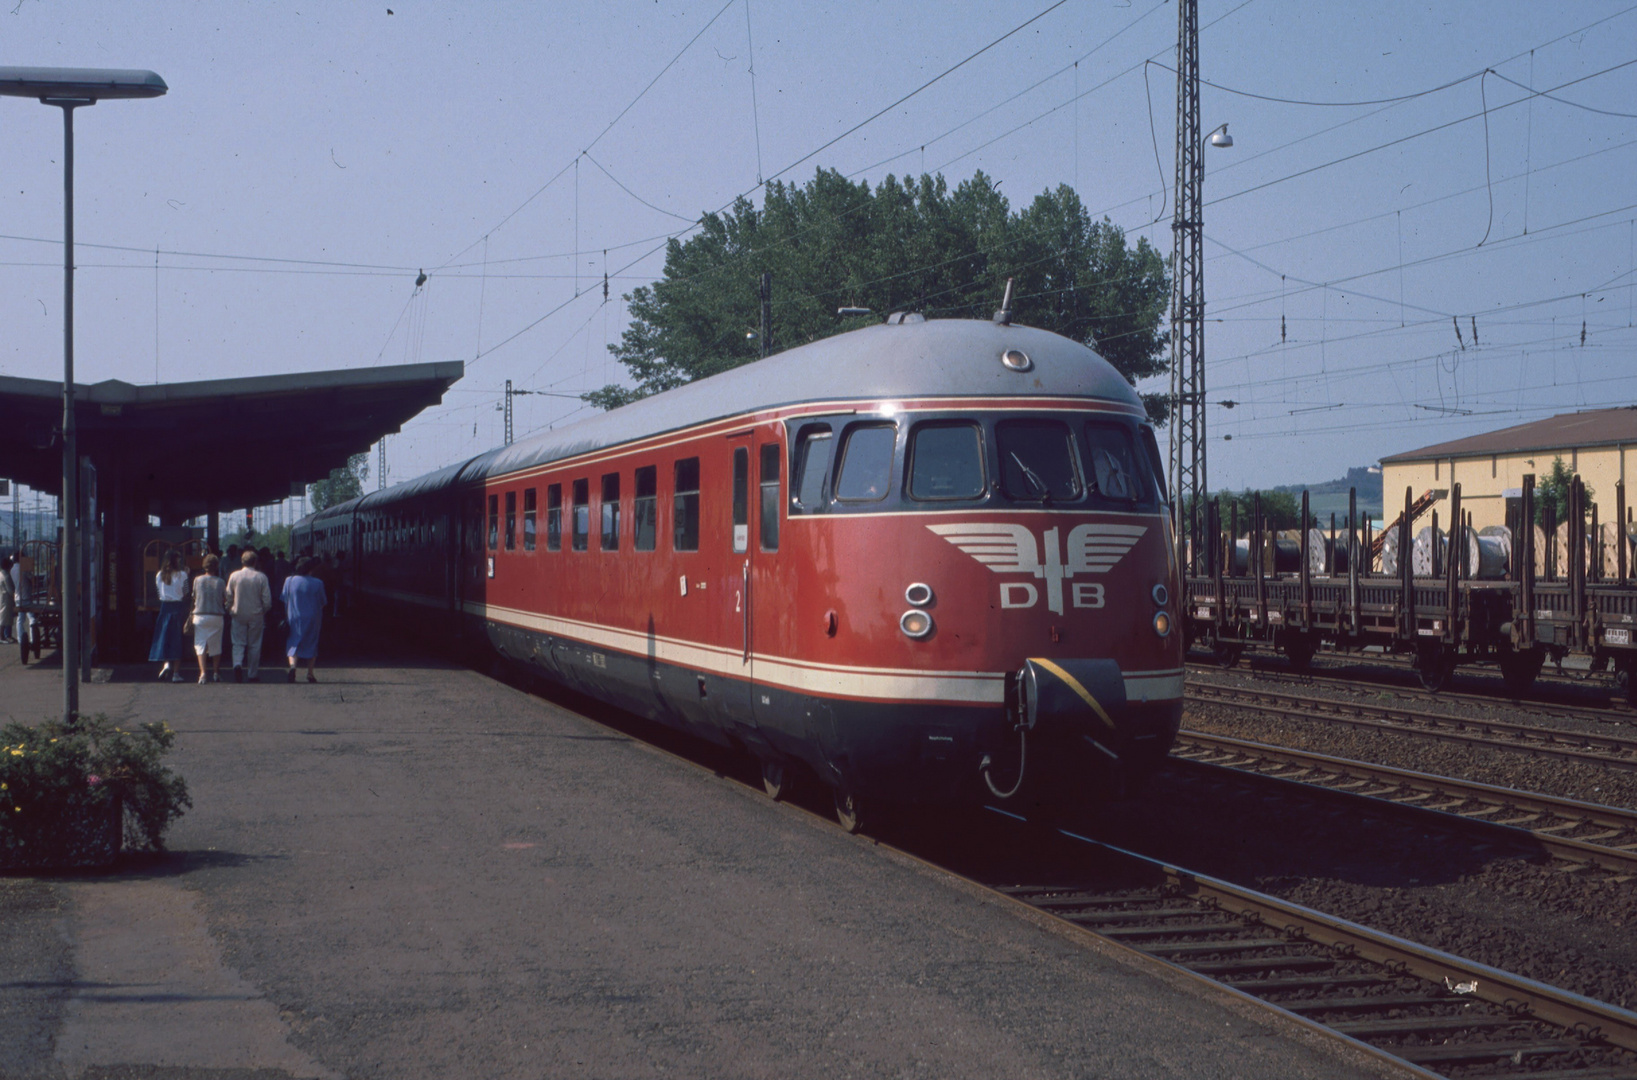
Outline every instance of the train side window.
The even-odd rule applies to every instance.
[[[1086,426],[1087,447],[1091,484],[1097,493],[1111,500],[1137,501],[1142,498],[1143,489],[1129,432],[1124,426],[1113,423],[1090,421]]]
[[[537,496],[536,489],[531,487],[524,490],[523,539],[525,551],[535,551],[537,544]]]
[[[733,522],[732,550],[736,553],[742,553],[748,550],[749,481],[749,453],[747,447],[738,447],[734,449],[733,460],[732,512]]]
[[[617,551],[619,542],[620,494],[620,477],[618,473],[604,474],[601,480],[601,549],[605,551]]]
[[[982,498],[985,488],[982,432],[978,425],[968,422],[944,422],[919,425],[913,431],[910,444],[910,474],[909,493],[912,498],[923,500],[949,500]]]
[[[635,469],[635,484],[633,516],[634,549],[640,551],[652,551],[656,549],[657,539],[657,466],[646,466]]]
[[[699,546],[700,500],[700,478],[699,459],[695,457],[676,461],[674,471],[674,513],[673,546],[676,551],[697,551]]]
[[[1007,497],[1030,502],[1074,501],[1081,497],[1083,489],[1073,438],[1066,423],[1048,419],[1019,419],[1002,421],[996,425],[1002,486]]]
[[[571,546],[573,551],[586,551],[588,547],[589,523],[589,479],[579,479],[572,482],[572,505]]]
[[[548,551],[560,551],[562,536],[562,490],[560,484],[550,484],[547,489],[547,521],[546,525],[547,547]]]
[[[817,510],[823,506],[824,482],[829,470],[834,437],[828,425],[810,425],[801,429],[796,444],[793,470],[792,502],[807,510]]]
[[[779,546],[780,498],[780,444],[767,442],[760,447],[760,500],[759,545],[762,551],[777,551]]]
[[[514,551],[516,547],[517,521],[517,496],[515,491],[507,491],[505,495],[505,550]]]
[[[896,425],[889,423],[874,423],[854,426],[847,431],[836,481],[836,499],[848,501],[879,501],[886,497],[890,483],[893,454],[896,438]]]
[[[1141,440],[1153,478],[1158,499],[1162,503],[1168,502],[1168,491],[1165,480],[1164,463],[1158,447],[1155,435],[1151,426],[1144,424],[1139,426]]]
[[[498,495],[489,495],[488,500],[488,541],[487,545],[489,550],[498,550]]]

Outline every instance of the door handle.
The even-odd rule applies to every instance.
[[[750,632],[750,589],[751,585],[750,574],[750,560],[745,560],[743,564],[742,577],[742,622],[743,662],[749,662],[751,653]]]

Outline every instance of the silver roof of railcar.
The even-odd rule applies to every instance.
[[[552,431],[540,432],[470,460],[460,476],[466,482],[517,471],[644,437],[761,409],[806,402],[1005,395],[1102,399],[1142,407],[1141,398],[1123,376],[1091,349],[1057,334],[1034,328],[974,320],[930,320],[869,327],[816,341]],[[1021,349],[1033,361],[1031,370],[1017,373],[1000,363],[1007,349]]]
[[[331,508],[316,516],[393,502],[451,482],[476,482],[640,438],[758,410],[807,402],[939,397],[1033,396],[1091,398],[1142,407],[1141,398],[1124,377],[1090,348],[1047,330],[975,320],[917,320],[869,327],[817,341],[556,429],[537,433],[418,478]],[[1033,364],[1027,372],[1010,371],[1000,360],[1008,349],[1021,349]]]

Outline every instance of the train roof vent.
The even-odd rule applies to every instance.
[[[918,323],[923,323],[927,320],[923,314],[911,312],[894,312],[887,317],[886,325],[898,325]]]

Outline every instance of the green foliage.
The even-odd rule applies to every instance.
[[[1014,319],[1091,345],[1131,381],[1164,372],[1169,281],[1165,259],[1144,238],[1129,246],[1120,227],[1092,219],[1073,190],[1065,185],[1038,195],[1026,209],[1015,212],[982,172],[950,191],[943,177],[887,178],[873,190],[867,182],[853,183],[834,170],[820,170],[805,187],[776,181],[768,186],[762,208],[740,198],[726,214],[705,214],[697,236],[669,244],[663,280],[627,294],[631,323],[611,351],[628,371],[634,387],[610,384],[583,399],[606,409],[753,361],[761,356],[759,282],[764,271],[773,274],[772,345],[779,350],[875,323],[892,311],[909,310],[935,317],[987,318],[999,307],[1007,277],[1014,278]],[[868,307],[873,314],[839,319],[835,311],[841,307]],[[1164,414],[1164,395],[1150,395],[1150,413]]]
[[[1537,481],[1535,489],[1535,523],[1545,528],[1549,520],[1554,526],[1565,521],[1568,513],[1570,491],[1575,475],[1560,456],[1554,458],[1550,473]],[[1584,505],[1588,507],[1593,500],[1594,494],[1592,487],[1586,486],[1584,490]]]
[[[228,546],[236,545],[242,548],[248,544],[256,548],[266,547],[276,553],[283,550],[287,555],[291,552],[290,539],[290,527],[279,524],[271,526],[264,531],[254,529],[248,534],[242,530],[222,535],[220,541],[223,552]],[[260,567],[265,573],[268,567]]]
[[[317,511],[361,496],[369,473],[368,452],[354,454],[349,457],[346,466],[332,470],[327,479],[309,485],[309,499],[313,510]]]
[[[1279,530],[1297,529],[1300,518],[1300,500],[1296,495],[1288,491],[1278,489],[1255,492],[1248,488],[1239,494],[1223,490],[1213,497],[1218,501],[1221,527],[1226,530],[1234,519],[1233,515],[1237,506],[1237,518],[1240,535],[1247,535],[1252,528],[1255,509],[1255,496],[1260,494],[1260,512],[1272,529]]]
[[[105,821],[116,801],[123,807],[127,843],[162,851],[164,830],[192,804],[184,781],[164,766],[161,759],[174,743],[175,732],[163,723],[145,723],[132,731],[115,725],[101,714],[70,725],[52,719],[33,727],[15,722],[0,729],[0,864],[12,860],[38,865],[72,861],[72,851],[63,850],[84,839],[74,831],[75,823]]]

